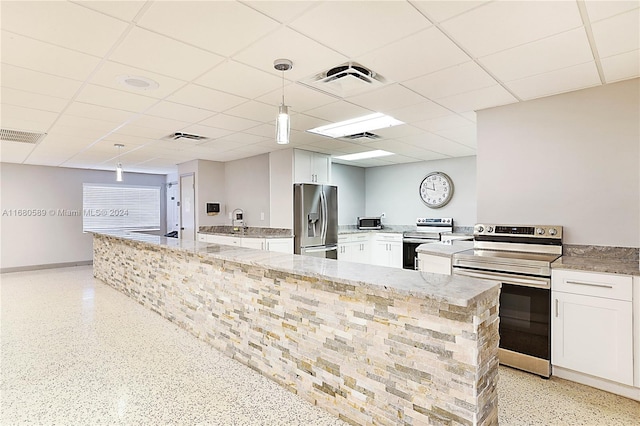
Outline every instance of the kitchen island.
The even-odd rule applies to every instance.
[[[427,424],[434,423],[472,425],[497,424],[498,310],[499,285],[488,281],[403,270],[251,249],[124,232],[109,234],[94,234],[94,276],[100,279],[230,356],[351,424]]]

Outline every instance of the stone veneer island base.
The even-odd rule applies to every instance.
[[[498,325],[499,285],[486,281],[403,270],[130,233],[94,234],[94,276],[120,291],[228,355],[353,425],[497,425]]]

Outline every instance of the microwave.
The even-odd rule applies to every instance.
[[[383,228],[381,221],[381,217],[357,217],[357,225],[358,229],[369,230],[378,230]]]

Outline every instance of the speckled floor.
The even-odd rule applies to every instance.
[[[0,425],[81,425],[110,424],[133,425],[345,425],[341,421],[284,389],[250,369],[228,358],[169,322],[92,277],[91,267],[77,267],[5,274],[0,275],[0,405]],[[640,403],[560,379],[543,380],[536,376],[501,367],[499,389],[500,421],[501,425],[640,425]]]

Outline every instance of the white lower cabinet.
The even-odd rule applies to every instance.
[[[256,249],[261,250],[265,250],[265,239],[263,238],[257,238],[243,237],[241,240],[241,246],[243,247]]]
[[[418,266],[420,271],[448,275],[452,275],[452,261],[451,256],[442,256],[434,255],[423,253],[418,253]]]
[[[338,238],[338,259],[343,260],[361,263],[371,263],[371,241],[369,233],[364,233],[360,234],[350,234],[340,235]]]
[[[210,234],[206,236],[206,241],[210,243],[226,245],[235,246],[241,246],[241,238],[237,237],[221,235],[216,235]]]
[[[265,249],[269,251],[275,252],[279,252],[293,254],[294,248],[293,237],[289,237],[287,238],[265,238]]]
[[[376,265],[402,268],[402,234],[394,234],[378,233],[375,234],[372,255],[372,263]]]
[[[199,241],[203,241],[211,243],[235,246],[263,250],[293,254],[293,237],[277,238],[269,238],[239,237],[222,235],[204,234],[198,234]]]
[[[632,277],[628,276],[568,270],[553,270],[552,275],[552,363],[556,376],[556,367],[630,386],[634,384]]]

